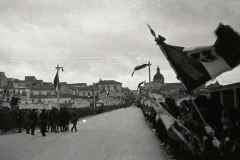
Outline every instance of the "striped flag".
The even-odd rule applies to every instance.
[[[132,73],[132,78],[134,73],[136,70],[139,70],[151,65],[152,64],[141,64],[143,65],[139,65],[135,67],[133,72]]]
[[[59,92],[60,89],[59,78],[58,72],[57,72],[55,77],[54,80],[54,87],[56,92]]]
[[[187,49],[183,47],[172,46],[167,44],[160,40],[156,42],[161,46],[164,51],[166,56],[174,70],[176,71],[178,78],[180,78],[185,87],[187,91],[191,91],[205,83],[221,74],[234,68],[240,64],[240,37],[231,27],[220,24],[216,31],[217,39],[216,43],[212,46],[202,47],[198,47]]]

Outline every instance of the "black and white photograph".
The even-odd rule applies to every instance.
[[[240,0],[82,0],[0,0],[0,160],[227,160],[240,160],[240,155],[240,5]]]

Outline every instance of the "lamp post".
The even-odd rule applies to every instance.
[[[55,67],[57,69],[57,75],[58,75],[57,79],[58,78],[58,83],[59,83],[59,70],[62,69],[62,72],[64,67],[59,67],[59,65],[57,65],[57,67]],[[59,110],[59,92],[61,91],[59,90],[61,88],[58,86],[58,99],[57,98],[58,106],[57,106]],[[59,85],[59,84],[58,84]]]

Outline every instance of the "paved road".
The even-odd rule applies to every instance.
[[[146,122],[140,109],[133,106],[129,107],[130,108],[116,110],[79,121],[77,127],[79,131],[75,132],[47,133],[47,137],[42,137],[38,129],[34,136],[23,133],[17,133],[0,136],[0,159],[3,160],[64,160],[128,160],[165,160],[169,159],[161,147],[159,141],[149,127]]]

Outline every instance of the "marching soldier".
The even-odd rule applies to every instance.
[[[29,134],[30,126],[30,120],[29,119],[30,113],[29,109],[27,109],[24,117],[24,121],[26,129],[26,134]]]
[[[41,113],[40,114],[41,126],[41,130],[42,136],[47,136],[45,134],[47,125],[48,117],[46,113],[45,114],[45,109],[42,109]]]
[[[32,109],[32,110],[29,116],[31,131],[31,135],[36,135],[34,133],[36,124],[37,122],[37,114],[35,109]]]

